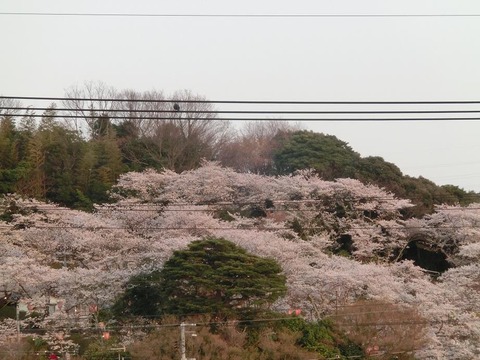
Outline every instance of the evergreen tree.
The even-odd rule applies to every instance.
[[[274,163],[278,174],[288,174],[301,169],[313,169],[317,172],[319,176],[327,180],[331,180],[342,177],[355,177],[357,163],[360,159],[360,155],[352,150],[348,144],[338,139],[334,136],[308,131],[299,131],[286,135],[281,141],[281,145],[274,155]]]
[[[127,291],[117,302],[116,309],[128,313],[139,314],[145,301],[155,304],[159,308],[156,312],[179,315],[198,314],[211,314],[217,316],[230,317],[243,316],[265,310],[267,306],[286,293],[285,277],[281,268],[276,261],[249,254],[243,249],[224,239],[218,238],[205,238],[207,239],[192,242],[187,249],[174,252],[173,256],[165,263],[164,267],[157,276],[155,273],[133,278],[127,287],[135,290]],[[144,308],[152,312],[151,305]]]
[[[84,156],[82,162],[84,181],[87,180],[86,187],[86,195],[94,202],[104,202],[108,201],[108,197],[107,192],[117,180],[119,175],[125,171],[124,166],[122,163],[122,155],[115,138],[115,133],[110,133],[108,135],[91,140],[88,144],[88,149]]]

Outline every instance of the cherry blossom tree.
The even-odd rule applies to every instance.
[[[95,213],[86,213],[11,195],[4,197],[0,204],[2,219],[0,223],[0,291],[3,296],[17,295],[33,309],[45,308],[57,298],[62,302],[55,311],[36,318],[36,325],[52,334],[71,329],[89,329],[99,318],[100,310],[109,308],[123,291],[129,279],[138,274],[161,270],[174,251],[186,248],[191,242],[208,236],[226,239],[255,255],[273,258],[280,264],[287,279],[287,294],[273,305],[278,312],[299,308],[306,319],[315,320],[333,316],[339,308],[356,304],[359,300],[387,302],[393,306],[418,312],[425,321],[425,341],[414,351],[418,359],[472,359],[480,356],[480,324],[477,305],[480,301],[480,268],[478,264],[480,253],[480,215],[478,204],[467,207],[441,206],[432,214],[420,219],[403,220],[401,211],[411,206],[410,202],[396,197],[380,188],[351,179],[321,180],[306,170],[291,176],[270,177],[252,174],[242,174],[207,161],[200,168],[178,174],[171,171],[132,173],[123,174],[111,193],[113,203],[95,207]],[[418,237],[429,241],[444,252],[451,266],[442,273],[433,275],[410,260],[400,261],[406,248]],[[14,320],[0,320],[0,343],[16,332]],[[28,326],[28,321],[23,321],[22,329]],[[47,340],[55,345],[51,335]]]

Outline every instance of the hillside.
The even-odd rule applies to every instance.
[[[331,135],[306,131],[297,131],[280,134],[277,139],[278,143],[272,157],[276,174],[289,174],[302,169],[314,169],[317,175],[326,180],[334,180],[338,178],[352,178],[381,187],[401,198],[406,198],[411,200],[415,207],[409,210],[408,215],[413,216],[421,216],[432,211],[435,205],[444,204],[460,204],[465,205],[479,200],[479,196],[472,191],[468,192],[454,185],[439,186],[427,179],[422,177],[417,178],[405,175],[401,171],[395,164],[386,161],[382,158],[377,156],[362,157],[345,142]]]
[[[285,313],[292,309],[301,309],[302,316],[309,321],[334,318],[340,308],[353,309],[361,302],[379,302],[405,307],[419,314],[425,334],[411,350],[417,359],[472,359],[480,356],[480,322],[476,305],[479,301],[480,213],[478,204],[462,207],[444,205],[422,218],[407,219],[401,214],[413,204],[373,185],[366,185],[355,179],[322,180],[309,171],[302,171],[295,175],[273,177],[236,172],[213,163],[204,163],[200,168],[180,173],[149,171],[124,173],[112,190],[110,204],[97,206],[94,213],[88,213],[11,195],[5,196],[2,207],[0,288],[6,297],[19,296],[34,307],[40,307],[54,298],[62,300],[57,312],[45,317],[37,317],[35,325],[45,339],[65,349],[75,345],[68,341],[68,329],[87,332],[91,325],[78,315],[81,309],[93,309],[89,316],[96,316],[109,308],[124,290],[124,286],[132,276],[161,269],[174,250],[183,249],[193,241],[209,236],[227,239],[253,254],[274,259],[280,264],[287,279],[287,294],[272,305],[272,310]],[[2,341],[15,334],[15,321],[2,320]],[[394,329],[409,322],[386,314],[380,318]],[[127,336],[118,340],[128,347],[132,339]],[[66,336],[60,340],[56,335],[61,329]],[[21,327],[33,327],[30,318]],[[365,325],[357,327],[357,333],[369,328]]]

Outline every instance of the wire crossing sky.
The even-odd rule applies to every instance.
[[[379,156],[398,165],[405,174],[427,177],[439,184],[451,183],[469,190],[480,191],[480,123],[477,119],[480,96],[480,45],[477,40],[480,29],[480,3],[467,0],[430,2],[413,0],[381,2],[373,0],[362,1],[346,0],[333,2],[319,0],[226,2],[217,0],[195,1],[86,1],[72,3],[58,0],[32,1],[3,0],[0,6],[0,28],[4,52],[0,60],[0,95],[26,97],[63,97],[70,88],[101,82],[118,90],[162,91],[168,96],[178,90],[187,89],[210,100],[235,100],[239,104],[215,103],[215,110],[224,115],[237,111],[255,111],[254,116],[288,120],[295,117],[304,129],[335,135],[363,156]],[[348,117],[388,117],[429,117],[432,121],[311,121],[306,118],[320,118],[320,111],[333,114],[343,110]],[[473,102],[451,105],[447,109],[427,102]],[[285,101],[293,102],[276,111],[268,103]],[[23,107],[36,106],[33,100],[25,99],[20,101]],[[242,101],[251,103],[247,109],[237,107]],[[456,122],[437,119],[446,117],[456,118]],[[407,110],[402,102],[412,102]],[[409,116],[408,110],[420,116]]]
[[[191,17],[202,18],[373,18],[377,17],[381,18],[394,17],[479,17],[480,14],[445,14],[447,13],[417,14],[413,13],[409,14],[382,13],[376,14],[363,13],[355,14],[346,13],[344,14],[335,14],[331,13],[321,14],[309,14],[295,13],[291,14],[273,13],[261,13],[257,14],[251,13],[236,14],[222,13],[199,13],[195,14],[191,13],[107,13],[89,13],[49,12],[0,12],[0,16],[40,16],[91,17],[168,17],[187,18]]]
[[[58,100],[73,106],[67,108],[55,106],[55,112],[49,114],[49,118],[62,119],[97,119],[100,113],[110,119],[131,120],[141,119],[156,120],[178,120],[178,114],[187,115],[204,115],[199,120],[234,121],[269,121],[273,115],[282,121],[303,122],[381,122],[404,121],[479,121],[480,109],[460,109],[449,108],[424,110],[323,110],[251,110],[251,105],[261,104],[274,105],[387,105],[443,105],[476,104],[480,103],[476,101],[382,102],[309,102],[287,101],[253,101],[219,100],[143,99],[106,98],[28,97],[0,96],[0,100],[10,100],[17,101],[21,100],[46,101],[50,102],[50,106],[30,106],[24,107],[16,105],[6,106],[0,106],[4,114],[13,114],[17,117],[25,117],[36,118],[52,109],[51,104]],[[215,104],[229,104],[242,105],[238,110],[181,110],[179,104],[183,103],[200,104],[204,103]],[[154,103],[167,104],[163,109],[148,110],[142,109],[127,110],[122,107],[122,103],[131,104],[139,104]],[[111,103],[107,108],[94,108],[93,102],[106,104]],[[77,107],[79,102],[92,102],[90,106]],[[348,115],[351,117],[323,117],[327,115],[340,116]],[[432,117],[432,114],[438,114],[442,117]],[[469,118],[461,114],[472,114]],[[168,109],[168,104],[173,105]]]

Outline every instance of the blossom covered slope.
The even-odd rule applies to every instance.
[[[147,171],[122,175],[112,192],[113,204],[98,206],[93,214],[76,211],[32,200],[23,200],[12,195],[3,200],[4,220],[1,224],[0,291],[6,294],[17,294],[36,307],[52,298],[62,299],[62,309],[41,320],[38,326],[54,331],[70,326],[76,310],[86,306],[101,309],[111,305],[131,276],[160,268],[175,250],[186,247],[191,241],[207,236],[223,237],[259,256],[272,257],[280,263],[287,277],[288,295],[273,305],[280,312],[299,307],[308,319],[332,317],[339,306],[348,306],[361,299],[389,302],[417,309],[426,323],[426,341],[414,351],[419,359],[471,359],[480,357],[480,323],[478,306],[480,299],[480,212],[475,204],[465,208],[445,206],[423,219],[403,220],[401,210],[412,206],[409,201],[397,198],[381,189],[352,179],[322,180],[307,171],[292,176],[272,177],[241,173],[206,162],[201,168],[183,173]],[[440,248],[450,250],[448,259],[453,266],[435,277],[409,260],[401,260],[404,251],[415,236],[427,237],[437,242]],[[6,320],[1,324],[3,340],[15,332],[15,324]]]

